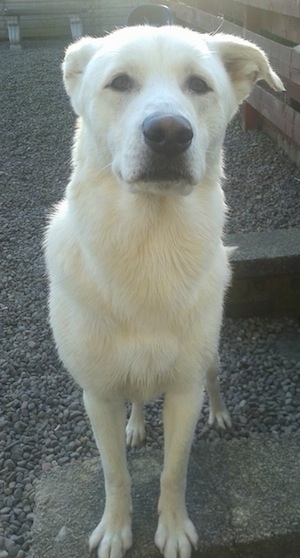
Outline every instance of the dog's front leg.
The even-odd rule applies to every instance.
[[[189,388],[182,388],[176,391],[166,393],[164,407],[164,422],[165,444],[164,467],[161,477],[161,490],[158,508],[159,514],[159,520],[155,540],[156,544],[165,558],[190,558],[192,546],[197,547],[198,537],[194,525],[190,520],[186,511],[185,496],[186,478],[189,455],[194,432],[202,404],[203,398],[203,387],[194,385]]]
[[[100,454],[104,473],[106,497],[105,508],[102,519],[91,535],[89,540],[90,550],[98,547],[98,558],[122,558],[132,544],[131,519],[131,496],[130,492],[131,486],[126,460],[125,435],[125,422],[126,418],[125,405],[123,399],[102,399],[91,393],[84,392],[84,399],[85,406],[90,419],[96,441]]]

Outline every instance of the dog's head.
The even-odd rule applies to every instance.
[[[155,28],[145,26],[120,29],[104,38],[83,38],[68,48],[63,65],[64,82],[75,112],[82,118],[81,155],[90,160],[96,172],[111,172],[120,183],[133,192],[164,193],[171,191],[187,194],[200,182],[207,172],[211,172],[220,165],[221,149],[226,127],[241,102],[249,93],[254,82],[263,78],[275,90],[280,91],[284,89],[281,81],[271,68],[266,56],[258,47],[242,39],[225,35],[202,35],[184,28],[173,26]]]

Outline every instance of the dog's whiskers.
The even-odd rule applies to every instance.
[[[101,173],[105,171],[107,169],[111,167],[112,167],[112,163],[111,162],[109,163],[101,168],[100,168],[99,172]]]

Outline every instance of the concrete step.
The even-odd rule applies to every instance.
[[[225,242],[227,246],[237,246],[231,257],[233,276],[226,300],[225,311],[228,316],[234,318],[257,316],[300,316],[300,229],[295,228],[286,230],[278,230],[267,232],[227,235]]]
[[[191,454],[188,479],[187,502],[189,513],[197,528],[200,536],[200,547],[192,556],[201,558],[300,558],[300,435],[279,438],[263,437],[246,441],[219,442],[214,445],[198,444]],[[87,537],[99,521],[104,505],[105,496],[103,478],[98,459],[56,468],[37,482],[36,506],[33,533],[32,558],[88,558]],[[154,536],[157,519],[156,511],[163,452],[143,449],[128,452],[129,468],[132,476],[133,508],[133,528],[134,544],[132,550],[127,554],[128,558],[158,558],[159,554],[154,545]]]

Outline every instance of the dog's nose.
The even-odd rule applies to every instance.
[[[174,155],[182,153],[187,150],[191,144],[193,136],[193,132],[191,124],[185,117],[178,115],[156,113],[146,117],[142,125],[142,130],[146,144],[156,153],[164,155]]]

